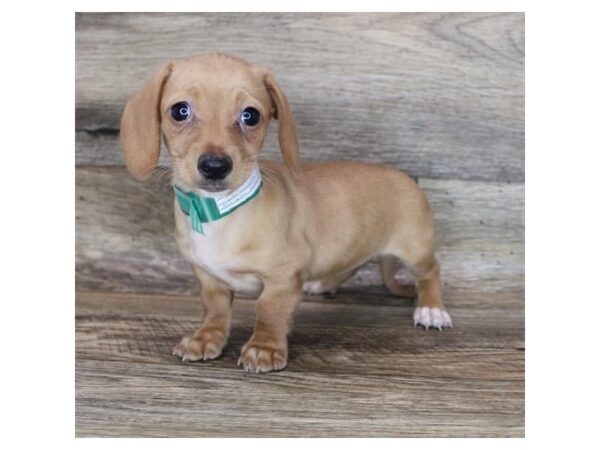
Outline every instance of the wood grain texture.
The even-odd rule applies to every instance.
[[[76,160],[78,164],[122,165],[122,160],[117,141],[120,114],[127,99],[168,60],[202,52],[220,51],[238,55],[272,70],[289,97],[299,125],[303,157],[307,160],[343,159],[373,161],[394,165],[417,177],[446,178],[515,182],[524,180],[524,15],[520,13],[326,13],[214,13],[154,14],[83,13],[76,16]],[[264,156],[271,159],[278,154],[273,132],[269,134]]]
[[[235,366],[240,347],[249,338],[254,320],[254,301],[240,300],[234,301],[234,323],[230,343],[221,358],[213,362],[192,364],[182,363],[170,355],[170,350],[183,334],[194,330],[201,318],[198,301],[183,297],[173,297],[78,293],[76,311],[76,436],[161,436],[184,437],[214,436],[397,437],[522,437],[524,433],[524,338],[522,307],[509,306],[488,297],[487,307],[451,308],[455,324],[454,330],[441,333],[412,328],[411,308],[367,305],[304,303],[300,305],[290,343],[289,367],[282,372],[265,375],[248,374]]]
[[[142,183],[135,180],[122,168],[77,168],[76,173],[76,284],[78,289],[123,292],[141,292],[159,294],[186,294],[197,293],[196,282],[189,266],[178,254],[173,235],[173,194],[166,181]],[[418,181],[429,197],[434,209],[439,246],[438,255],[441,262],[445,289],[452,298],[467,295],[465,301],[478,301],[479,294],[494,292],[522,292],[524,288],[524,186],[519,184],[422,179]],[[369,263],[345,285],[350,288],[382,285],[378,264]]]

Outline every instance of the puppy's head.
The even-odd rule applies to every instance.
[[[247,179],[255,165],[265,137],[270,118],[279,120],[279,138],[283,159],[290,171],[299,173],[298,140],[294,120],[285,95],[269,73],[232,56],[220,54],[207,54],[169,63],[126,104],[121,121],[121,144],[128,169],[137,179],[144,179],[152,173],[158,161],[162,133],[172,161],[174,182],[185,189],[213,192],[236,189]]]

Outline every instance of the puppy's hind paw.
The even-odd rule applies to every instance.
[[[337,290],[337,286],[333,285],[322,280],[316,280],[314,281],[308,281],[304,283],[303,288],[303,292],[308,295],[319,295],[327,293],[335,294]]]
[[[427,329],[431,328],[436,328],[441,331],[444,328],[452,328],[452,319],[444,308],[417,307],[414,312],[413,317],[415,327],[420,325]]]

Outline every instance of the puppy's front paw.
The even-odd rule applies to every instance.
[[[238,361],[238,365],[243,366],[244,370],[257,373],[261,373],[284,369],[287,364],[287,344],[285,340],[265,339],[257,339],[253,337],[249,342],[245,344],[241,351],[241,355]]]
[[[452,327],[452,320],[449,314],[443,308],[417,307],[414,312],[413,318],[415,326],[421,325],[427,329],[431,327],[441,330],[446,327]]]
[[[193,362],[203,360],[210,360],[218,358],[221,354],[222,350],[225,345],[226,339],[225,335],[220,331],[211,330],[209,331],[199,331],[193,337],[186,336],[172,349],[172,354],[182,359],[182,361],[188,361]]]

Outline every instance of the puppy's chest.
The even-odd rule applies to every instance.
[[[188,224],[181,224],[178,228],[178,242],[183,255],[188,261],[229,285],[236,293],[249,296],[257,296],[263,287],[259,277],[249,271],[251,266],[240,250],[241,238],[234,233],[227,233],[226,225],[218,222],[204,224],[204,235],[193,231]]]

